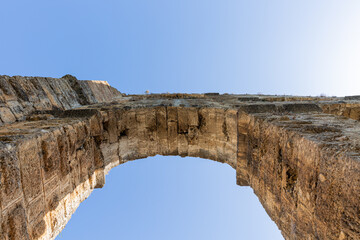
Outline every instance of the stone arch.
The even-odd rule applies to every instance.
[[[200,157],[226,163],[236,169],[237,185],[250,185],[269,215],[275,222],[286,239],[357,239],[360,235],[360,216],[359,201],[360,197],[359,158],[359,98],[355,96],[350,98],[327,98],[200,94],[121,95],[105,83],[82,82],[73,86],[74,78],[69,82],[67,78],[56,80],[33,78],[12,78],[0,76],[0,87],[4,93],[2,100],[5,104],[0,109],[0,117],[1,221],[1,236],[5,239],[53,239],[63,228],[79,204],[88,197],[93,189],[104,185],[106,173],[113,167],[124,162],[158,154]],[[97,100],[102,98],[106,93],[115,101],[104,103]],[[57,85],[70,93],[65,96],[55,90]],[[82,101],[93,105],[82,106]]]
[[[40,123],[35,121],[29,122],[22,126],[22,131],[31,131],[36,126],[39,131],[30,137],[26,137],[11,147],[11,151],[3,151],[15,156],[20,172],[17,177],[22,184],[24,200],[18,207],[23,211],[24,205],[28,208],[21,214],[16,213],[16,209],[9,213],[8,218],[12,219],[15,215],[26,216],[31,220],[24,223],[20,221],[16,224],[4,224],[2,229],[10,238],[52,239],[61,231],[79,204],[88,197],[93,189],[101,187],[105,184],[105,175],[114,167],[124,162],[156,155],[168,156],[173,155],[199,157],[225,163],[236,169],[238,157],[243,153],[238,150],[239,143],[238,132],[237,110],[227,108],[162,106],[155,103],[155,106],[139,107],[124,107],[120,108],[111,106],[100,110],[95,108],[61,111],[51,111],[46,113],[56,117]],[[24,229],[15,233],[10,232],[14,229]],[[13,129],[19,128],[19,124],[13,124]]]
[[[113,164],[107,161],[114,162],[116,165],[125,161],[133,160],[158,155],[168,156],[173,155],[197,157],[208,159],[228,164],[236,169],[238,154],[238,130],[237,111],[234,109],[183,107],[167,106],[169,107],[157,106],[155,107],[139,108],[104,111],[103,114],[105,121],[103,125],[104,136],[100,137],[102,142],[107,142],[102,144],[102,152],[104,159],[110,159],[104,162],[106,173]]]

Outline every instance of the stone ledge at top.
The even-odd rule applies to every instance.
[[[37,77],[29,77],[0,75],[0,125],[26,120],[26,117],[36,111],[53,110],[66,110],[79,107],[86,105],[110,101],[117,97],[123,96],[119,91],[112,87],[105,81],[99,81],[77,80],[75,76],[66,75],[61,78]]]

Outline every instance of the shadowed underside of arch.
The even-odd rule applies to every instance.
[[[110,169],[124,162],[156,155],[174,155],[199,157],[226,163],[236,169],[237,185],[250,185],[269,215],[281,230],[285,239],[355,239],[360,237],[360,188],[359,137],[360,129],[357,99],[321,98],[202,94],[161,94],[151,95],[118,96],[113,102],[84,105],[73,109],[42,109],[28,114],[26,119],[8,123],[0,127],[1,151],[0,157],[1,169],[1,239],[53,239],[63,228],[80,203],[88,197],[93,189],[105,185],[105,176]],[[89,93],[84,91],[79,95],[79,85],[73,84],[80,98]],[[95,96],[99,91],[92,90]]]

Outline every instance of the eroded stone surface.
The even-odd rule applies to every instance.
[[[360,151],[359,98],[321,98],[282,96],[222,95],[213,93],[203,94],[172,94],[122,95],[104,82],[78,81],[70,75],[60,79],[0,76],[1,101],[0,116],[2,123],[0,127],[0,165],[1,169],[0,222],[1,239],[53,239],[63,228],[80,203],[88,197],[93,189],[105,185],[105,176],[112,168],[128,161],[155,155],[172,155],[200,157],[228,164],[236,170],[236,183],[242,186],[251,186],[267,212],[281,230],[285,239],[360,239]]]

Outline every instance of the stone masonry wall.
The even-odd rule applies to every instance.
[[[67,88],[60,87],[56,91],[70,92],[75,99],[64,97],[62,101],[70,104],[73,99],[73,107],[52,108],[52,101],[45,107],[23,113],[23,117],[0,126],[0,167],[1,171],[0,218],[0,239],[54,239],[64,227],[80,203],[88,197],[94,188],[101,188],[105,183],[105,176],[112,168],[128,161],[156,155],[172,155],[200,157],[228,164],[236,169],[236,183],[241,186],[251,186],[269,215],[281,230],[285,239],[360,239],[360,125],[354,113],[357,99],[238,95],[200,94],[179,94],[121,95],[104,83],[74,81],[73,77],[67,76],[57,81]],[[42,102],[33,97],[26,98],[14,93],[22,106],[33,106]],[[62,98],[54,93],[41,99]],[[37,82],[36,78],[25,78],[27,82]],[[111,93],[115,97],[102,97]],[[347,110],[338,105],[352,108]]]

